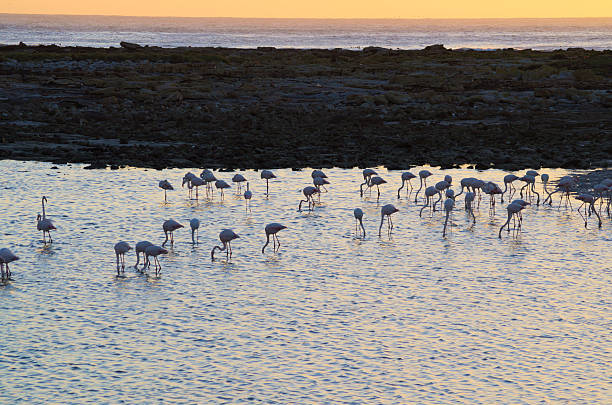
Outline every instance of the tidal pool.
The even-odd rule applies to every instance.
[[[507,215],[502,204],[491,217],[484,196],[473,227],[463,209],[463,196],[459,197],[450,236],[442,238],[443,213],[420,217],[413,199],[397,199],[401,171],[376,170],[389,182],[381,187],[381,199],[360,197],[361,170],[325,169],[331,183],[314,212],[296,212],[303,187],[311,184],[310,171],[275,170],[278,178],[270,182],[270,197],[265,199],[265,183],[254,170],[244,172],[254,193],[251,216],[246,214],[244,200],[228,190],[224,200],[210,200],[190,201],[179,183],[187,169],[158,171],[141,169],[83,170],[81,165],[52,167],[50,163],[4,161],[0,162],[1,247],[8,247],[22,259],[12,264],[13,280],[0,287],[0,402],[65,403],[249,402],[254,403],[517,403],[554,402],[608,403],[611,397],[612,327],[611,299],[612,221],[605,216],[601,230],[592,219],[587,230],[577,212],[555,207],[532,206],[524,210],[523,232],[496,236]],[[175,233],[175,245],[160,260],[164,270],[159,278],[126,268],[124,278],[116,277],[114,245],[118,240],[163,242],[162,222],[170,217],[187,226]],[[502,183],[503,171],[443,170],[431,169],[430,185],[452,174],[456,192],[460,178],[471,176]],[[47,213],[57,227],[53,244],[45,247],[35,224],[42,194],[48,197]],[[229,264],[222,253],[213,263],[209,254],[222,228],[232,228],[241,237],[232,243],[234,254]],[[262,254],[265,224],[278,221],[289,228],[280,232],[281,252]],[[396,205],[393,234],[378,237],[381,206],[390,202]],[[362,207],[367,237],[355,238],[353,208]],[[201,220],[199,244],[192,245],[188,221],[195,216]],[[165,205],[157,182],[167,178],[174,186]],[[567,173],[563,170],[541,170],[555,179]],[[128,266],[136,262],[133,250],[127,254]],[[233,173],[215,173],[230,183]]]

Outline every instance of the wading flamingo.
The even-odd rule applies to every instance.
[[[387,204],[381,208],[381,222],[379,228],[379,236],[380,238],[381,234],[382,227],[385,217],[387,217],[388,230],[388,234],[390,234],[393,228],[393,224],[392,222],[391,215],[399,211],[393,204]]]
[[[411,179],[416,178],[416,176],[412,173],[408,171],[401,174],[402,183],[401,186],[398,190],[397,195],[398,195],[398,199],[400,199],[400,193],[401,191],[404,187],[407,182],[410,187],[410,192],[406,186],[407,191],[407,193],[406,191],[407,196],[412,192],[413,188],[412,184],[411,183]]]
[[[224,247],[214,246],[211,252],[211,258],[214,262],[214,253],[217,248],[220,251],[226,251],[226,258],[229,260],[232,254],[231,243],[232,240],[239,238],[239,237],[233,230],[229,229],[224,229],[219,233],[219,238]]]
[[[158,185],[158,186],[164,190],[164,201],[167,202],[167,191],[170,190],[174,190],[173,186],[170,184],[168,180],[161,180]]]
[[[455,204],[455,202],[452,198],[448,198],[444,203],[444,209],[446,213],[446,214],[443,231],[443,236],[444,238],[446,234],[447,224],[450,216]],[[451,219],[451,229],[452,227],[452,217]]]
[[[252,212],[251,209],[250,202],[252,198],[253,194],[249,186],[249,182],[247,182],[246,187],[247,188],[245,192],[244,191],[245,205],[245,211]]]
[[[178,229],[185,227],[184,226],[172,219],[170,219],[163,222],[163,230],[165,234],[165,239],[161,246],[163,247],[168,241],[170,235],[170,242],[172,246],[174,242],[173,239],[173,232],[177,230]]]
[[[121,241],[114,245],[114,250],[116,255],[117,265],[117,275],[120,275],[120,270],[124,273],[125,267],[125,255],[131,248],[127,242]]]
[[[272,171],[268,170],[263,170],[261,173],[261,179],[265,179],[266,181],[266,196],[269,195],[269,180],[275,178],[276,178],[276,176]]]
[[[314,208],[315,204],[313,196],[314,194],[318,193],[318,189],[316,187],[312,186],[306,186],[302,191],[304,195],[306,198],[306,200],[300,200],[299,204],[298,211],[301,211],[301,207],[302,203],[308,203],[308,208],[310,212],[313,208]]]
[[[362,171],[364,181],[365,182],[360,184],[360,196],[362,197],[364,193],[363,187],[364,185],[366,186],[366,190],[370,187],[369,184],[371,177],[378,174],[375,170],[368,168],[367,168]]]
[[[426,188],[427,187],[426,183],[426,179],[433,174],[430,171],[426,170],[422,170],[417,174],[419,174],[420,182],[420,186],[415,195],[415,203],[417,202],[419,193],[423,187],[424,184]]]
[[[362,209],[358,208],[354,208],[355,226],[355,233],[359,233],[359,227],[360,225],[362,232],[363,230],[363,236],[365,239],[366,232],[362,222],[364,213],[363,213]]]
[[[143,258],[143,266],[147,265],[146,264],[146,261],[144,257],[144,253],[146,248],[153,245],[151,242],[147,241],[141,241],[135,244],[135,250],[137,257],[137,261],[135,265],[134,264],[134,268],[138,269],[138,265],[140,260],[140,255],[142,252]]]
[[[192,218],[189,223],[190,223],[192,238],[192,244],[196,244],[195,234],[198,233],[198,238],[199,236],[199,231],[200,223],[199,219],[195,218]]]
[[[272,235],[273,243],[273,252],[277,252],[280,247],[280,242],[278,238],[277,233],[282,230],[288,228],[282,224],[276,223],[271,223],[266,225],[265,229],[266,237],[266,242],[262,248],[262,254],[264,254],[265,249],[269,243],[270,235]]]
[[[42,196],[42,217],[38,213],[37,220],[37,230],[42,231],[43,233],[43,242],[46,243],[45,233],[49,235],[49,242],[53,243],[50,232],[52,230],[56,230],[56,228],[50,219],[46,218],[45,203],[47,200],[46,196]]]
[[[12,275],[9,267],[9,263],[21,259],[12,252],[12,251],[7,248],[2,248],[0,251],[0,278],[4,280],[5,279],[10,279],[11,275]]]
[[[162,247],[154,245],[146,247],[144,252],[145,256],[145,266],[150,269],[150,261],[149,257],[154,257],[155,270],[156,276],[160,273],[162,268],[158,258],[159,254],[166,254],[169,252]]]

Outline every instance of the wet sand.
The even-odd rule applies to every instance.
[[[445,49],[436,45],[417,52],[370,48],[361,51],[331,50],[188,48],[167,49],[126,45],[111,49],[13,46],[0,46],[0,159],[87,163],[97,168],[106,166],[243,168],[387,166],[391,170],[426,164],[446,168],[469,164],[481,169],[494,167],[509,170],[545,167],[579,169],[612,167],[612,51],[587,51],[580,49],[550,52],[503,50],[489,52]]]

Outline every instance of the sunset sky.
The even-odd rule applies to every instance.
[[[79,14],[147,16],[227,17],[256,17],[281,18],[286,17],[323,18],[456,18],[565,17],[612,17],[612,0],[517,0],[513,1],[469,0],[439,0],[421,1],[399,0],[314,0],[302,1],[280,0],[244,0],[222,1],[200,0],[111,0],[100,1],[82,0],[3,0],[0,5],[0,13],[53,14]]]

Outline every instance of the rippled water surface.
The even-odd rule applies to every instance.
[[[502,49],[507,48],[550,50],[572,47],[601,50],[610,49],[612,42],[612,18],[508,19],[286,19],[218,18],[142,17],[0,14],[0,43],[17,44],[22,41],[28,44],[54,44],[68,46],[117,47],[121,41],[130,41],[145,45],[168,47],[191,46],[200,47],[204,46],[242,48],[269,46],[280,48],[332,48],[360,49],[370,46],[405,49],[420,49],[433,44],[443,44],[448,48]]]
[[[383,186],[381,200],[359,198],[360,170],[326,170],[332,184],[313,213],[296,211],[301,188],[310,183],[310,171],[277,170],[269,199],[264,198],[265,185],[256,172],[245,172],[254,192],[251,216],[245,215],[244,201],[228,191],[224,201],[189,201],[179,182],[186,170],[83,170],[81,166],[52,168],[49,163],[1,161],[0,170],[2,247],[10,247],[22,259],[12,264],[13,280],[0,288],[0,402],[141,402],[364,403],[434,402],[439,403],[552,402],[609,403],[611,396],[611,298],[612,221],[606,219],[601,230],[590,224],[588,230],[575,211],[534,206],[524,211],[524,233],[497,239],[497,231],[506,216],[502,207],[491,217],[484,199],[472,228],[462,208],[456,211],[451,235],[442,239],[443,214],[420,218],[413,200],[396,198],[400,172],[378,171],[390,183]],[[186,225],[192,216],[202,220],[198,245],[192,246],[188,228],[176,231],[176,244],[162,260],[163,270],[159,279],[127,267],[124,278],[116,278],[113,244],[120,240],[163,242],[162,222],[170,217]],[[210,251],[221,228],[232,227],[241,237],[233,243],[234,258],[211,262]],[[35,223],[42,194],[49,197],[48,214],[58,227],[51,247],[44,247]],[[289,227],[280,233],[281,253],[261,255],[267,222],[280,222]],[[470,175],[501,182],[501,171],[433,170],[431,185],[449,173],[456,181]],[[381,204],[394,203],[398,208],[391,237],[377,235]],[[352,209],[363,207],[367,238],[355,238]],[[166,177],[176,186],[165,205],[157,182]],[[547,170],[553,179],[565,174],[562,170]],[[229,182],[233,173],[217,174]],[[135,262],[133,251],[128,256],[128,265]]]

